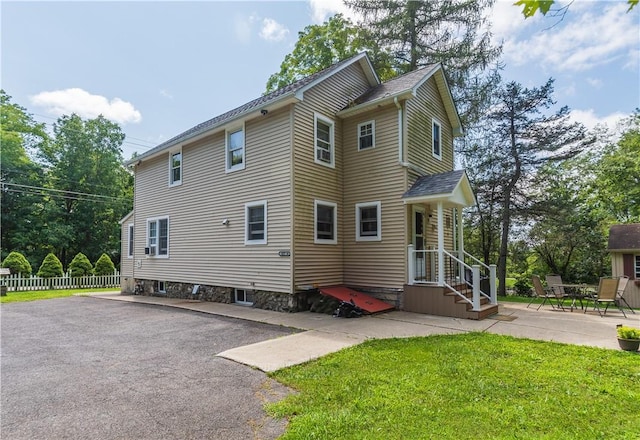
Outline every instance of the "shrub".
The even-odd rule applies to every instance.
[[[622,326],[617,328],[617,333],[619,338],[624,339],[640,339],[640,329],[627,326]]]
[[[91,263],[87,257],[82,253],[78,253],[71,262],[68,267],[69,272],[72,277],[78,277],[92,274],[93,267]]]
[[[53,253],[49,253],[44,259],[38,271],[37,275],[44,278],[59,277],[63,277],[63,267],[60,261]]]
[[[530,296],[532,291],[532,285],[530,279],[530,277],[525,274],[516,277],[516,281],[514,284],[515,294],[522,296]]]
[[[107,254],[103,253],[100,257],[95,264],[95,275],[112,275],[115,270],[115,266],[110,258]]]
[[[9,268],[12,273],[19,273],[25,276],[31,275],[32,271],[32,267],[28,261],[21,253],[13,251],[6,257],[2,263],[2,268]]]

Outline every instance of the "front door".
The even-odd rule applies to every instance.
[[[426,247],[425,234],[425,210],[423,207],[413,206],[412,213],[412,227],[413,243],[415,251],[424,251]],[[417,280],[426,281],[426,260],[424,252],[416,252],[416,256],[415,279]]]

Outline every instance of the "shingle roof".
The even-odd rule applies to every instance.
[[[464,169],[452,171],[424,176],[419,178],[408,191],[403,194],[402,198],[424,197],[445,194],[451,194],[455,189],[458,184],[465,173]]]
[[[608,250],[640,250],[640,223],[635,223],[633,224],[620,224],[611,226],[609,233]]]
[[[268,94],[264,95],[234,109],[199,124],[166,141],[131,160],[127,163],[133,163],[144,158],[152,155],[170,146],[193,137],[208,130],[219,126],[248,111],[264,106],[277,100],[282,97],[294,94],[317,79],[332,72],[353,61],[354,59],[363,57],[365,53],[360,53],[347,59],[341,61],[329,67]]]
[[[440,64],[431,64],[421,69],[413,71],[391,79],[374,87],[355,100],[355,104],[361,104],[391,96],[413,89],[418,84],[433,70],[437,68]]]

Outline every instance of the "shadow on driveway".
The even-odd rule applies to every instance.
[[[259,371],[216,356],[220,352],[236,347],[294,333],[294,329],[170,308],[102,301],[84,296],[30,302],[3,304],[1,312],[1,436],[8,439],[57,439],[66,438],[133,439],[198,439],[274,439],[283,433],[286,421],[269,419],[262,408],[265,402],[278,400],[286,395],[288,390]]]

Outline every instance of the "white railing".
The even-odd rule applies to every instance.
[[[463,300],[471,304],[474,310],[480,310],[481,302],[481,297],[487,298],[491,304],[497,304],[496,277],[496,265],[484,265],[478,260],[467,254],[477,264],[469,265],[446,250],[441,251],[432,249],[426,250],[415,250],[413,245],[408,245],[408,284],[412,285],[419,284],[430,284],[448,288]],[[472,299],[467,298],[453,286],[466,283],[472,290]],[[488,292],[483,291],[480,284],[483,278],[489,280]],[[481,272],[481,267],[485,269],[486,277]]]
[[[23,276],[20,274],[14,274],[2,277],[0,284],[6,286],[8,291],[23,291],[53,289],[101,288],[112,288],[120,287],[121,278],[119,272],[115,271],[112,275],[106,275],[102,276],[92,275],[77,277],[71,277],[69,273],[61,277],[44,278],[33,275],[29,276]]]

